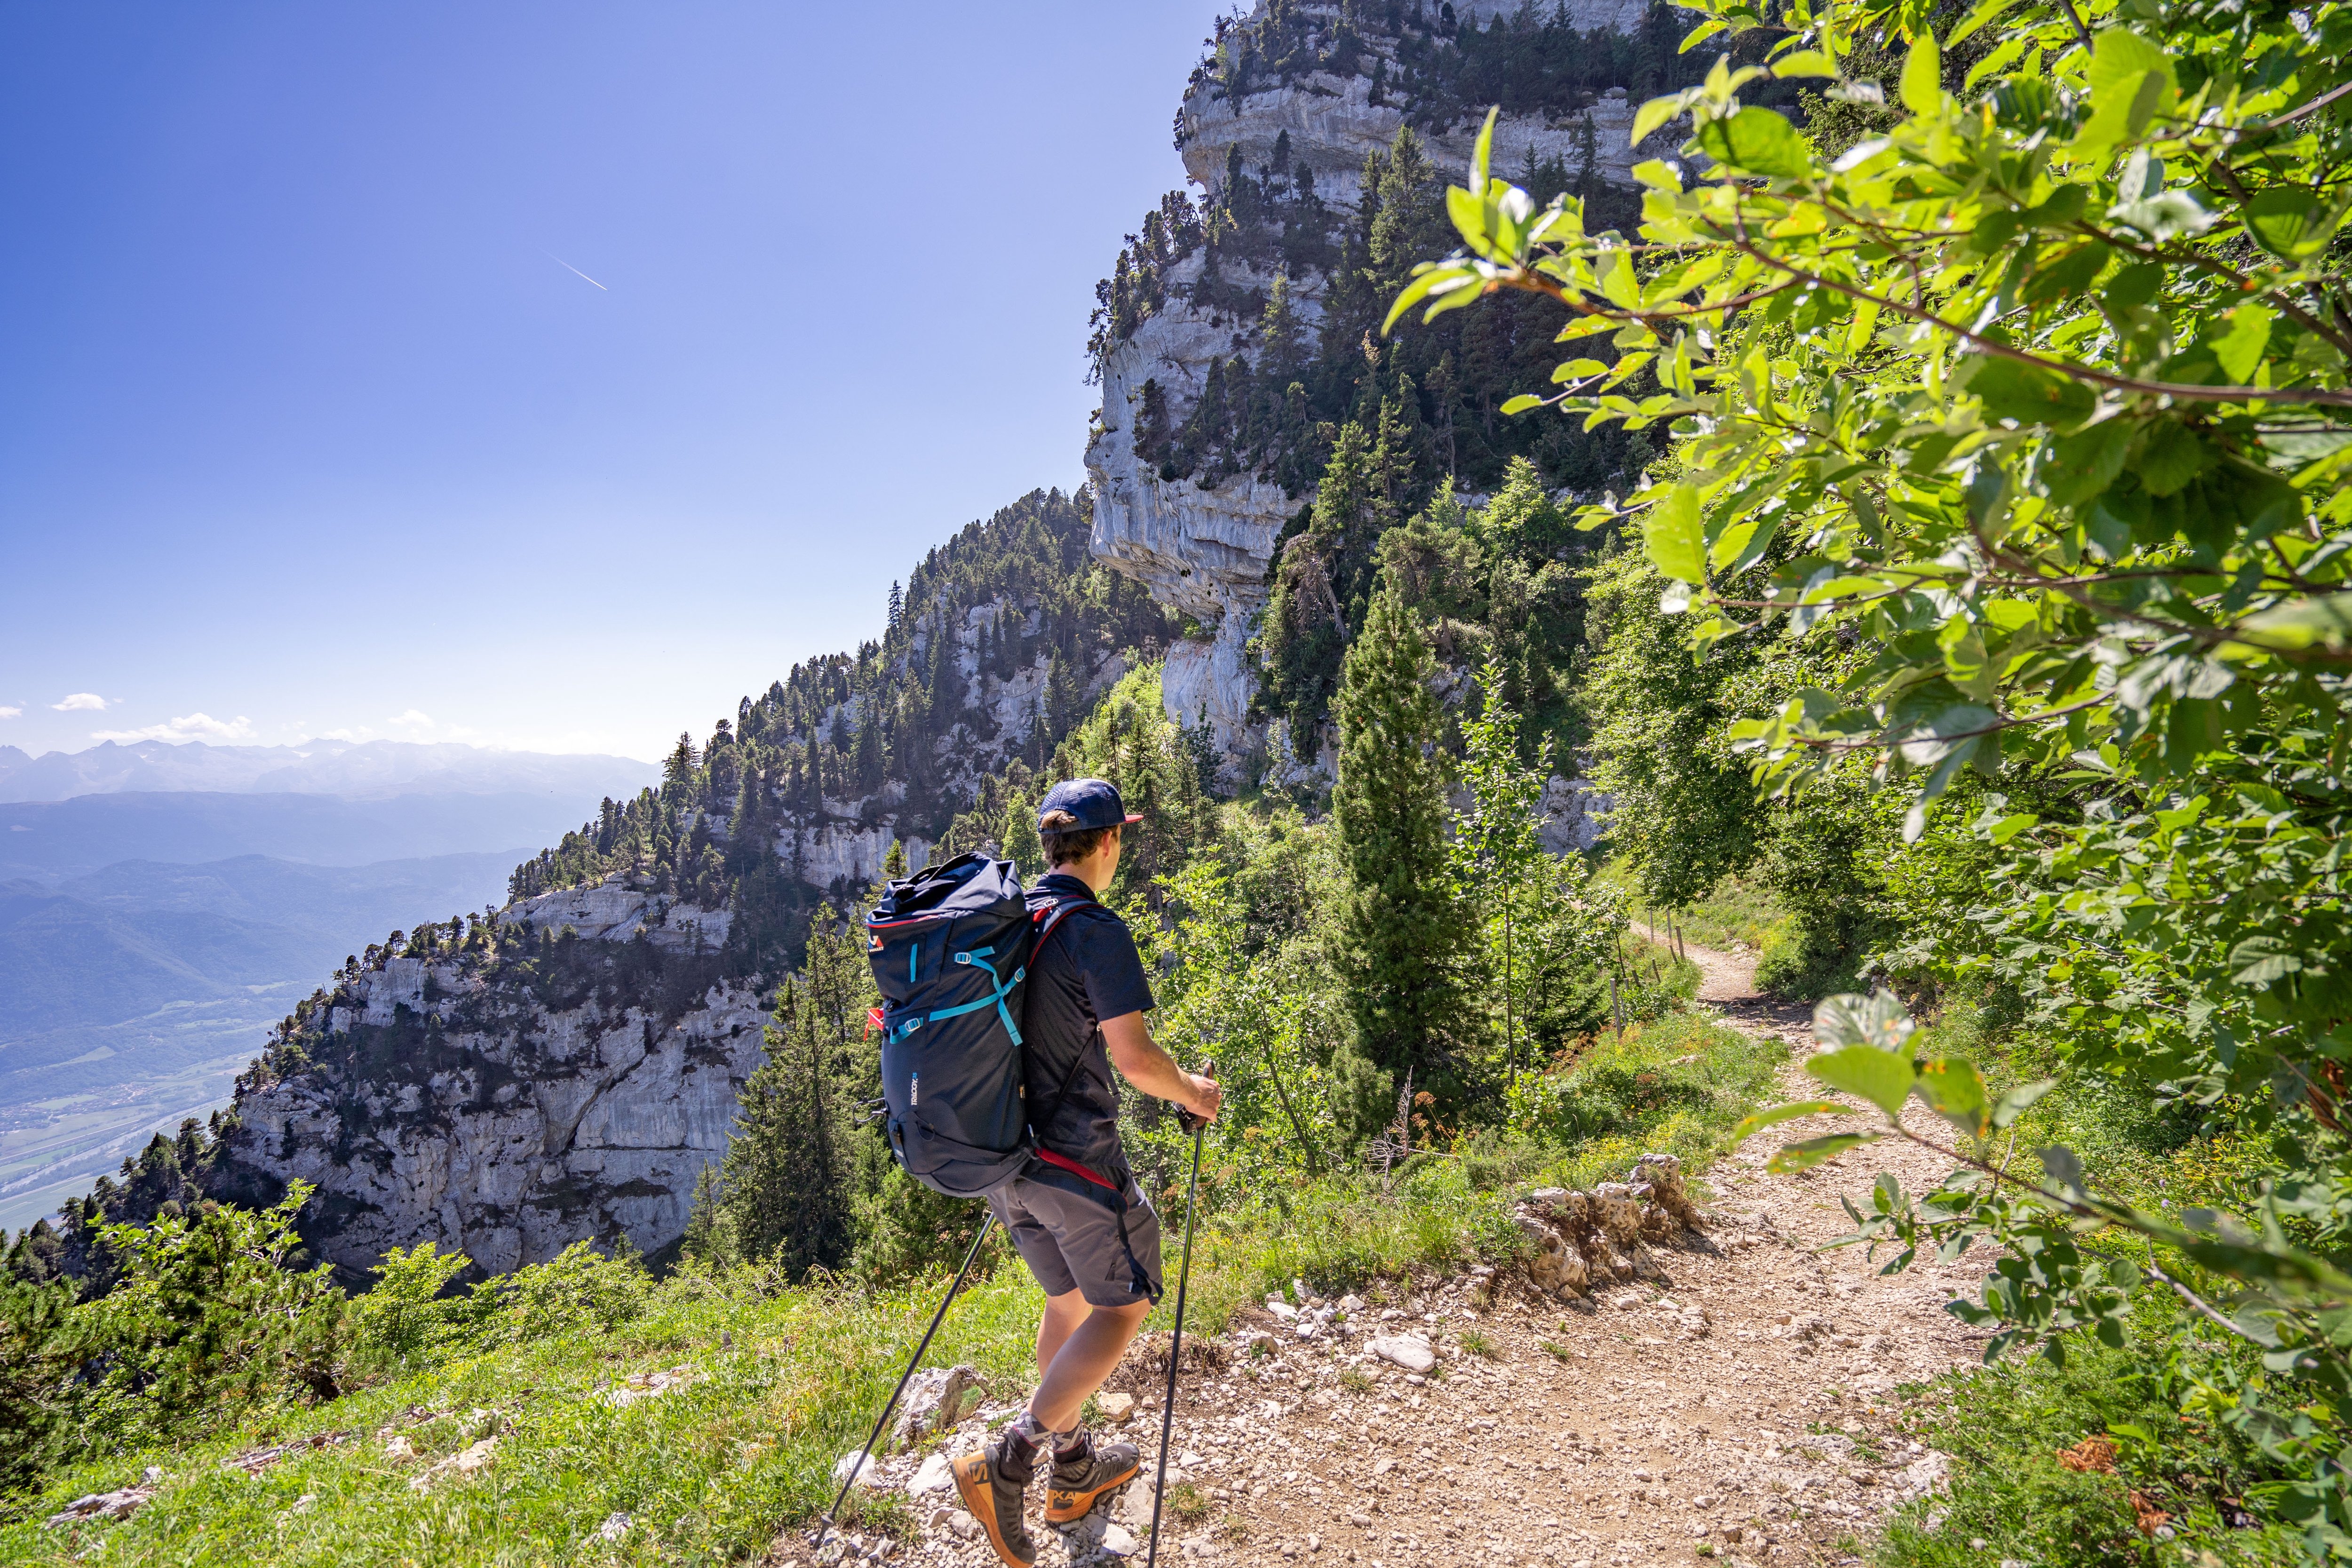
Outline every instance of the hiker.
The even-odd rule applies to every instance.
[[[1186,1073],[1152,1040],[1143,1016],[1155,1004],[1134,940],[1124,921],[1097,901],[1118,867],[1124,830],[1135,824],[1112,784],[1088,778],[1058,784],[1043,801],[1037,824],[1049,868],[1026,896],[1036,936],[1029,961],[1023,1030],[1028,1115],[1038,1157],[987,1197],[1048,1300],[1035,1339],[1040,1383],[1027,1408],[981,1450],[957,1459],[952,1472],[961,1496],[1010,1568],[1027,1568],[1037,1553],[1024,1523],[1024,1493],[1043,1458],[1049,1466],[1046,1521],[1069,1525],[1139,1472],[1137,1449],[1129,1443],[1097,1445],[1079,1425],[1080,1409],[1118,1364],[1160,1292],[1160,1221],[1128,1165],[1117,1127],[1118,1095],[1112,1067],[1141,1093],[1177,1103],[1204,1121],[1215,1118],[1222,1095],[1214,1078]]]

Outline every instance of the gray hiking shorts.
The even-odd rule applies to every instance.
[[[1042,1288],[1053,1297],[1076,1289],[1091,1307],[1124,1307],[1156,1298],[1161,1285],[1160,1229],[1158,1215],[1131,1177],[1126,1182],[1123,1237],[1119,1194],[1041,1163],[994,1190],[986,1200]]]

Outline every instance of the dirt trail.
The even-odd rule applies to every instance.
[[[1973,1263],[1880,1279],[1857,1249],[1811,1250],[1848,1228],[1837,1194],[1863,1195],[1882,1168],[1916,1190],[1941,1179],[1942,1162],[1911,1146],[1872,1145],[1827,1168],[1783,1178],[1762,1169],[1780,1136],[1763,1136],[1709,1172],[1708,1230],[1657,1252],[1664,1277],[1567,1305],[1506,1278],[1437,1280],[1308,1340],[1271,1311],[1235,1324],[1229,1349],[1268,1332],[1281,1348],[1259,1359],[1235,1352],[1222,1372],[1186,1375],[1171,1449],[1193,1516],[1169,1521],[1160,1560],[1406,1565],[1552,1563],[1570,1568],[1718,1562],[1780,1567],[1845,1563],[1889,1510],[1938,1481],[1945,1460],[1895,1435],[1886,1404],[1895,1387],[1978,1359],[1982,1342],[1941,1309],[1980,1276]],[[1732,1026],[1811,1047],[1809,1016],[1755,994],[1752,958],[1691,948],[1706,978],[1701,999]],[[918,1497],[924,1535],[886,1550],[889,1561],[975,1568],[995,1562],[984,1542],[966,1539],[950,1494]],[[1145,1396],[1122,1433],[1145,1450],[1146,1473],[1116,1517],[1139,1526],[1150,1514],[1148,1481],[1159,1400]],[[1370,1352],[1371,1340],[1403,1333],[1433,1340],[1438,1366],[1424,1379]],[[1042,1530],[1040,1564],[1059,1568],[1065,1546]],[[1823,1118],[1774,1130],[1794,1139],[1831,1129]],[[1782,1088],[1792,1096],[1820,1092],[1791,1066]]]

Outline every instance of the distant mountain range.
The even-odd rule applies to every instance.
[[[412,795],[361,799],[301,794],[141,793],[83,795],[68,800],[0,804],[0,880],[25,879],[51,883],[130,859],[191,864],[256,855],[320,865],[348,866],[548,843],[595,816],[603,789],[555,794]]]
[[[253,855],[194,865],[130,859],[55,883],[0,882],[0,1226],[21,1226],[117,1163],[157,1126],[168,1127],[226,1100],[230,1079],[255,1056],[267,1027],[346,957],[397,929],[504,901],[507,873],[526,852],[520,847],[348,867],[315,866]],[[127,796],[163,801],[222,797]]]
[[[268,1026],[344,959],[397,929],[506,901],[508,874],[520,860],[594,816],[603,797],[629,798],[659,776],[655,766],[621,757],[554,755],[384,741],[263,747],[152,742],[33,755],[0,745],[0,1226],[23,1225],[132,1152],[150,1132],[224,1101],[234,1076],[258,1050]]]
[[[78,752],[52,752],[35,757],[14,746],[0,745],[0,802],[57,801],[99,794],[180,792],[325,795],[358,800],[423,795],[539,795],[562,797],[575,818],[606,795],[626,797],[658,779],[655,765],[618,756],[552,754],[491,750],[457,744],[377,741],[362,742],[322,741],[294,746],[217,746],[196,742],[106,742]]]

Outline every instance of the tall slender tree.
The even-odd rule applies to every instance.
[[[1391,574],[1383,573],[1361,634],[1349,650],[1335,707],[1341,740],[1333,811],[1350,881],[1344,923],[1344,953],[1359,1059],[1339,1074],[1366,1129],[1385,1116],[1388,1098],[1408,1072],[1437,1099],[1441,1112],[1454,1109],[1467,1090],[1455,1048],[1460,1026],[1465,923],[1456,906],[1445,834],[1444,764],[1436,748],[1441,718],[1430,688],[1434,662],[1419,624]]]

